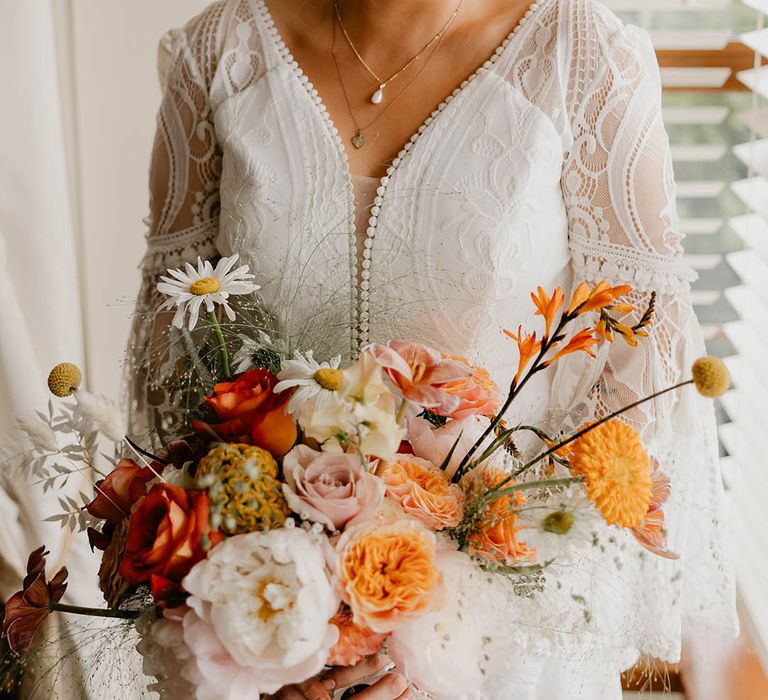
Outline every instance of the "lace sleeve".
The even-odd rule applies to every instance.
[[[605,348],[596,365],[582,364],[580,359],[563,365],[556,376],[553,404],[564,409],[586,399],[594,415],[602,415],[690,376],[691,362],[705,352],[703,338],[690,301],[690,283],[696,276],[683,264],[681,238],[675,206],[675,188],[668,138],[662,122],[660,78],[653,47],[645,31],[624,27],[612,16],[606,19],[592,74],[584,76],[584,68],[571,78],[573,86],[582,81],[584,91],[575,98],[570,122],[574,141],[563,170],[561,185],[568,213],[570,244],[575,281],[631,284],[638,317],[647,305],[652,291],[657,293],[655,322],[650,336],[633,349],[620,340]],[[660,563],[636,582],[639,606],[648,606],[638,620],[640,648],[659,649],[659,626],[674,636],[675,621],[687,623],[733,631],[734,589],[722,519],[724,507],[713,406],[689,387],[651,402],[624,417],[640,432],[649,451],[661,460],[662,468],[672,479],[673,493],[665,509],[670,548],[682,555],[681,561]],[[648,618],[657,615],[664,622],[648,623]]]
[[[215,134],[209,97],[209,87],[215,68],[218,5],[213,5],[181,30],[173,30],[164,36],[159,47],[159,74],[163,95],[157,118],[157,126],[150,166],[150,213],[147,219],[147,249],[141,266],[142,280],[128,351],[126,396],[131,429],[134,435],[144,435],[150,427],[157,432],[170,427],[166,410],[169,400],[160,378],[173,370],[172,343],[165,342],[172,331],[168,326],[169,318],[154,314],[160,302],[156,288],[158,276],[168,269],[196,259],[216,257],[215,243],[218,230],[221,153]]]

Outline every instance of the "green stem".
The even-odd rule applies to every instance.
[[[576,477],[567,477],[556,479],[548,479],[536,481],[519,483],[505,488],[501,488],[510,480],[506,479],[484,493],[481,497],[485,500],[494,500],[518,492],[538,488],[547,488],[561,486],[567,486],[584,481],[582,476]],[[492,499],[487,497],[492,495]]]
[[[217,337],[225,379],[231,377],[229,362],[229,357],[223,333],[215,311],[211,311],[208,315]]]
[[[537,357],[519,383],[516,378],[512,380],[506,401],[483,433],[463,458],[454,477],[454,481],[458,481],[468,469],[467,467],[478,448],[500,423],[503,417],[523,388],[534,375],[544,368],[543,363],[545,357],[557,340],[568,324],[578,315],[575,311],[570,314],[566,313],[562,315],[555,331],[551,336],[543,336],[542,341],[542,346]]]
[[[109,609],[84,607],[58,603],[50,602],[47,607],[51,611],[76,614],[80,615],[119,619],[135,619],[139,617],[142,611],[136,610]]]
[[[552,454],[590,432],[599,426],[647,402],[655,399],[663,395],[694,383],[691,379],[666,388],[624,407],[605,416],[598,421],[577,432],[566,439],[558,443],[547,450],[539,454],[494,487],[499,489],[530,468]]]

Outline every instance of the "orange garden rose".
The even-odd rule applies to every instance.
[[[219,532],[211,532],[209,521],[209,502],[207,492],[188,490],[169,484],[156,484],[139,503],[130,519],[126,540],[125,551],[119,570],[121,576],[131,585],[148,583],[154,597],[160,600],[167,599],[179,593],[181,581],[194,565],[206,556],[205,539],[210,545],[222,540]]]
[[[471,553],[503,563],[508,563],[531,559],[535,554],[535,550],[530,549],[526,543],[518,540],[517,535],[521,529],[517,523],[517,514],[513,511],[526,503],[522,493],[517,492],[510,496],[503,496],[492,501],[482,515],[480,522],[468,538]],[[468,499],[476,498],[509,476],[507,472],[489,465],[481,465],[464,476],[460,483]],[[511,487],[515,483],[511,481],[506,485]]]
[[[141,467],[134,461],[130,459],[122,459],[104,479],[96,482],[96,496],[85,508],[89,514],[114,526],[130,514],[134,503],[146,493],[146,484],[164,468],[159,463],[153,462],[152,467]]]
[[[253,369],[228,381],[216,383],[213,395],[205,398],[206,403],[213,409],[220,422],[212,423],[193,421],[193,427],[198,434],[223,442],[233,442],[255,445],[267,450],[277,457],[281,457],[289,451],[296,441],[297,435],[296,424],[285,410],[292,394],[289,390],[276,395],[273,390],[278,381],[275,375],[264,369]]]
[[[464,495],[459,485],[452,484],[445,472],[431,462],[411,455],[399,455],[395,460],[385,463],[380,473],[386,487],[388,496],[399,504],[410,515],[418,519],[431,528],[437,530],[457,526],[463,517]]]
[[[389,635],[374,632],[369,628],[358,625],[353,621],[351,610],[342,608],[329,622],[339,629],[339,640],[330,653],[327,664],[331,666],[353,666],[367,657],[378,652]]]
[[[374,632],[388,633],[406,621],[417,617],[441,603],[443,591],[443,577],[435,563],[437,541],[435,534],[413,519],[383,521],[375,519],[364,524],[352,527],[343,534],[337,545],[337,575],[345,602],[351,607],[355,624],[371,627]]]
[[[458,361],[473,370],[471,376],[458,379],[443,385],[442,390],[458,398],[460,405],[446,417],[458,420],[477,415],[491,417],[500,409],[500,390],[485,368],[471,365],[465,358],[455,355],[445,355],[446,358]]]

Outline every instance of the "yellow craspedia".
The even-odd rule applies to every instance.
[[[650,461],[637,432],[621,420],[611,420],[596,427],[574,442],[568,460],[573,475],[583,476],[589,497],[608,524],[629,528],[637,527],[647,515],[652,493]]]
[[[708,398],[717,398],[723,395],[728,389],[730,385],[730,377],[727,369],[723,362],[718,358],[711,356],[705,356],[696,360],[692,367],[693,382],[700,394]]]
[[[50,371],[47,382],[49,390],[57,397],[66,397],[70,395],[79,388],[82,378],[81,371],[75,364],[66,362],[57,365]]]
[[[281,485],[277,478],[277,464],[270,453],[259,447],[242,444],[227,444],[218,444],[199,462],[195,477],[197,487],[207,489],[209,498],[211,527],[230,535],[273,529],[282,526],[290,510],[283,496]]]

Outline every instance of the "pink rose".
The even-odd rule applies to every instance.
[[[304,445],[297,445],[284,457],[283,466],[285,480],[283,491],[287,502],[291,509],[305,519],[322,524],[331,530],[339,530],[352,521],[361,521],[374,514],[384,497],[384,486],[380,479],[366,471],[361,464],[358,456],[339,452],[319,452]]]
[[[435,429],[429,421],[416,417],[410,420],[407,438],[411,445],[414,455],[431,462],[438,466],[442,465],[457,440],[459,441],[449,461],[445,471],[447,478],[452,478],[459,466],[460,462],[484,431],[488,424],[486,419],[472,417],[461,420],[449,421],[444,425]],[[493,438],[491,434],[474,455],[479,457],[490,444]]]

